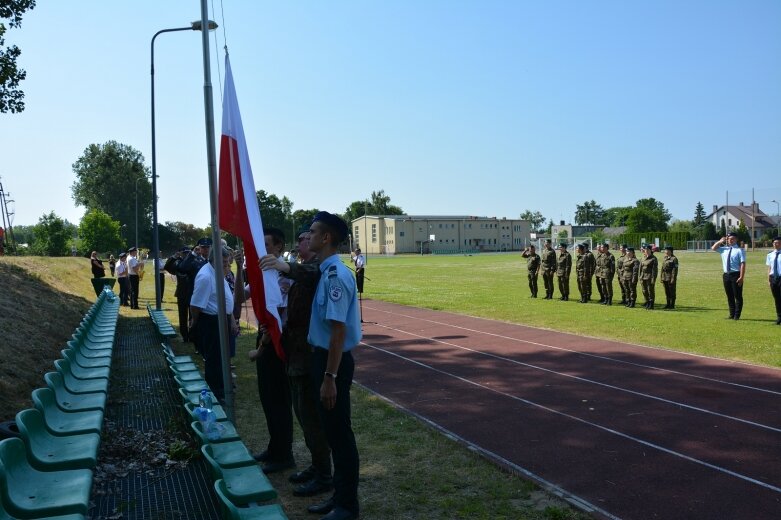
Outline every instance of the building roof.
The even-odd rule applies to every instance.
[[[739,205],[718,206],[716,210],[707,215],[708,220],[712,218],[714,214],[725,210],[739,220],[742,220],[746,226],[750,226],[750,224],[755,218],[755,225],[758,227],[775,227],[774,220],[761,210],[757,203],[752,216],[752,205],[745,205],[741,204]]]

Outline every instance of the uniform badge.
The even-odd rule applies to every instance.
[[[333,284],[329,287],[329,296],[332,301],[337,302],[341,298],[343,293],[343,289],[341,285]]]

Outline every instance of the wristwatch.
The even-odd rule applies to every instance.
[[[337,374],[326,371],[324,375],[329,377],[333,379],[335,379],[337,378]]]

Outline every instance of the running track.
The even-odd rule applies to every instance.
[[[372,300],[363,300],[363,343],[356,351],[356,382],[469,444],[510,469],[529,476],[593,509],[598,516],[626,519],[781,519],[781,374],[779,370],[550,331],[501,322],[403,306]]]

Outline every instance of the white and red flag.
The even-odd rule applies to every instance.
[[[265,246],[262,221],[258,205],[256,192],[228,55],[225,59],[226,67],[223,103],[222,132],[219,162],[219,227],[224,230],[240,238],[244,244],[247,273],[247,279],[250,286],[251,298],[254,313],[260,324],[265,325],[272,339],[278,357],[285,362],[286,358],[280,342],[281,332],[281,322],[278,309],[283,303],[278,281],[278,271],[261,271],[258,260],[267,253]]]

